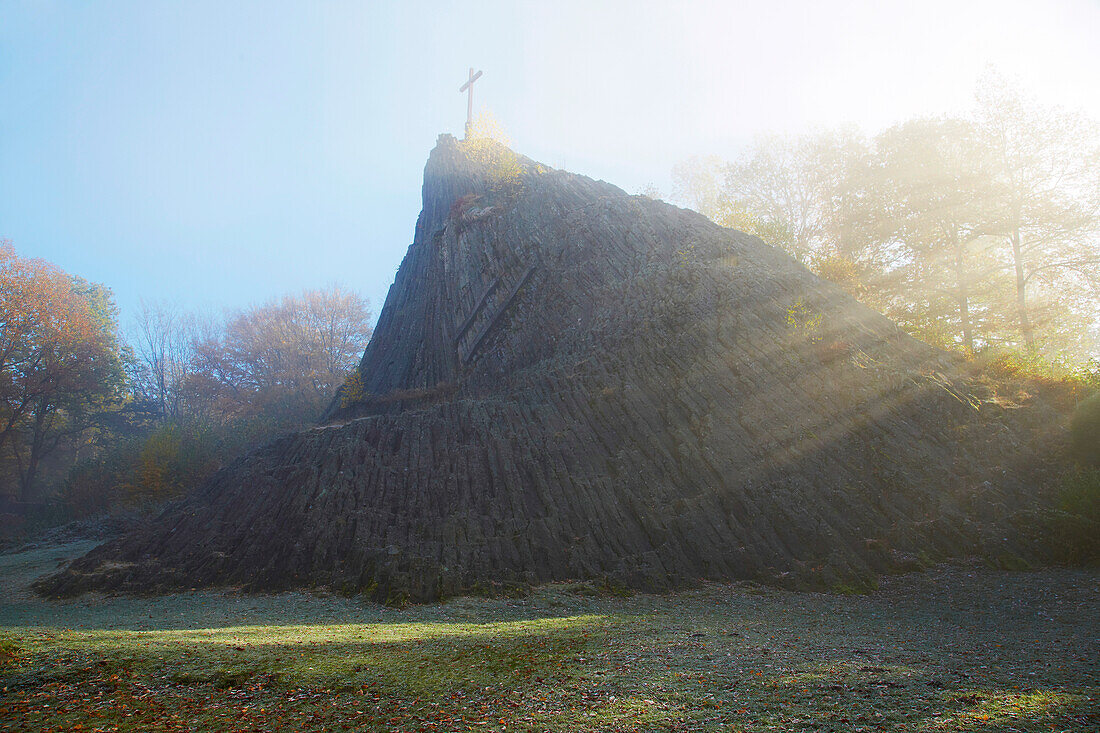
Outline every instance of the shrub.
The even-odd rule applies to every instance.
[[[1023,401],[1036,394],[1040,395],[1057,409],[1067,412],[1100,387],[1100,364],[1094,360],[1085,364],[1075,363],[1056,357],[1052,359],[1038,354],[1031,354],[1011,349],[989,348],[968,358],[973,376],[982,378],[995,393],[1009,401]]]
[[[346,408],[354,404],[363,400],[367,395],[361,373],[356,369],[347,378],[340,391],[340,400],[341,408]]]
[[[1074,459],[1084,467],[1100,468],[1100,392],[1096,392],[1079,404],[1073,415],[1071,423],[1071,449]]]
[[[469,159],[484,166],[491,190],[511,191],[518,188],[523,171],[523,166],[518,155],[509,148],[510,142],[501,125],[491,113],[483,111],[472,122],[465,137],[459,145]]]
[[[63,493],[65,503],[76,517],[83,517],[106,511],[113,506],[121,504],[125,498],[123,486],[124,477],[133,471],[133,456],[137,449],[137,440],[127,440],[110,447],[94,457],[77,462],[70,471]]]
[[[226,449],[207,426],[187,421],[160,425],[146,434],[120,441],[93,458],[78,462],[71,470],[65,489],[65,501],[74,516],[86,516],[121,506],[139,506],[145,504],[155,504],[177,497],[205,481],[225,460]]]
[[[1100,470],[1085,469],[1068,474],[1063,482],[1059,498],[1059,508],[1063,511],[1056,516],[1051,531],[1057,561],[1073,564],[1093,563],[1100,559]]]
[[[215,436],[207,426],[192,424],[169,424],[160,425],[146,438],[137,456],[135,474],[129,477],[128,489],[131,501],[138,503],[149,501],[157,502],[178,496],[202,483],[218,468],[221,462]]]
[[[800,297],[786,312],[786,320],[787,326],[796,332],[805,335],[811,343],[818,343],[822,338],[822,330],[823,314],[814,310]]]
[[[1060,496],[1060,508],[1067,513],[1085,518],[1095,522],[1100,522],[1100,470],[1083,470],[1069,475],[1065,481]]]

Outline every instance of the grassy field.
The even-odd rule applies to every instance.
[[[26,592],[28,581],[92,546],[81,543],[0,556],[0,731],[298,731],[302,730],[489,731],[1067,731],[1100,731],[1100,570],[1061,570],[1013,573],[959,566],[887,579],[872,596],[846,596],[784,592],[745,584],[716,585],[668,596],[607,597],[588,584],[555,584],[516,599],[466,599],[400,610],[335,596],[292,594],[249,596],[218,592],[193,592],[151,599],[87,597],[47,603]]]

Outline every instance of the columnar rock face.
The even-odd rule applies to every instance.
[[[953,357],[913,340],[888,321],[756,238],[715,225],[694,213],[522,159],[519,180],[504,181],[454,139],[443,135],[425,167],[422,215],[359,369],[317,428],[279,440],[240,459],[144,529],[101,547],[38,586],[43,593],[64,594],[96,589],[144,592],[207,585],[239,585],[255,591],[321,585],[385,600],[426,600],[500,584],[592,577],[642,589],[661,589],[709,579],[743,578],[818,587],[856,584],[925,556],[1029,551],[1009,520],[1033,489],[1018,468],[1034,459],[1031,426],[1047,424],[1039,406],[1010,414],[980,402]]]

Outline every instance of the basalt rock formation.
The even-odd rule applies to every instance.
[[[710,579],[748,579],[810,587],[862,586],[880,573],[945,555],[1034,555],[1034,542],[1018,512],[1034,500],[1036,476],[1020,467],[1035,463],[1039,434],[1056,419],[1040,403],[1009,412],[988,403],[966,378],[959,358],[925,345],[761,240],[714,224],[695,213],[516,157],[514,177],[450,136],[442,136],[426,164],[422,214],[361,365],[315,429],[285,437],[237,460],[146,527],[100,547],[37,586],[40,592],[60,596],[90,589],[145,592],[221,584],[260,591],[320,585],[388,601],[426,600],[503,585],[594,578],[632,588],[663,589]]]

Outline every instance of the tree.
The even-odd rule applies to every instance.
[[[246,450],[283,432],[302,429],[315,421],[361,355],[371,332],[371,313],[364,298],[337,286],[290,296],[228,315],[224,320],[202,319],[171,306],[143,304],[135,324],[140,378],[133,382],[134,402],[126,412],[130,422],[90,456],[74,465],[65,483],[66,500],[75,511],[90,513],[121,504],[159,503],[199,485],[221,466]],[[150,412],[141,412],[140,405],[156,405]]]
[[[1038,105],[1034,100],[1028,100],[994,73],[982,79],[976,94],[978,104],[976,116],[982,144],[989,158],[991,174],[1001,190],[999,236],[1009,252],[1014,279],[1015,309],[1020,333],[1027,349],[1034,353],[1038,349],[1033,313],[1028,300],[1028,285],[1046,284],[1070,311],[1084,309],[1096,318],[1100,278],[1100,126],[1084,116]]]
[[[695,156],[681,161],[672,168],[673,188],[673,197],[685,202],[696,211],[717,223],[724,225],[728,215],[729,198],[724,190],[723,171],[725,164],[719,156]]]
[[[21,501],[31,500],[41,462],[65,438],[86,428],[91,417],[116,395],[123,375],[112,325],[109,294],[104,288],[74,279],[44,260],[19,257],[10,242],[0,242],[0,450],[6,448],[17,469]]]
[[[367,302],[359,295],[335,286],[322,290],[307,291],[232,315],[220,330],[194,342],[193,372],[186,385],[193,400],[211,405],[214,411],[228,418],[261,417],[279,426],[300,427],[316,418],[359,359],[371,332],[371,315]]]
[[[816,272],[932,343],[971,351],[992,346],[1022,346],[1049,359],[1084,361],[1100,353],[1100,130],[1098,124],[1082,116],[1039,106],[993,76],[980,83],[976,112],[968,118],[916,119],[892,127],[868,142],[848,129],[795,137],[760,138],[735,161],[727,164],[714,156],[688,159],[673,168],[677,196],[718,223],[752,233],[793,255]]]
[[[804,263],[808,263],[815,252],[820,250],[825,227],[825,217],[822,205],[827,198],[817,163],[820,143],[809,136],[789,139],[774,136],[758,139],[745,157],[725,167],[723,196],[731,202],[726,207],[751,230],[774,245],[779,246]]]
[[[946,295],[953,304],[962,348],[973,353],[977,342],[974,294],[991,269],[987,238],[996,230],[997,204],[994,182],[981,154],[974,127],[965,121],[949,119],[914,120],[887,130],[875,139],[875,174],[871,191],[862,197],[876,210],[877,230],[884,247],[901,247],[907,255],[905,267],[899,271],[909,300],[924,299],[925,304],[935,304],[938,295]],[[952,314],[934,309],[930,313],[935,319],[952,318]]]
[[[844,129],[793,138],[771,136],[758,138],[742,157],[731,163],[725,163],[715,156],[694,157],[677,164],[673,169],[676,196],[721,225],[754,234],[770,244],[779,247],[806,264],[825,257],[839,256],[835,212],[844,195],[841,186],[850,179],[849,168],[866,153],[866,142],[853,130]]]
[[[136,318],[134,332],[137,356],[141,366],[140,376],[135,385],[140,391],[139,397],[152,404],[160,417],[177,417],[184,413],[185,385],[191,372],[193,346],[199,326],[197,319],[174,305],[162,303],[149,303],[142,301]]]

